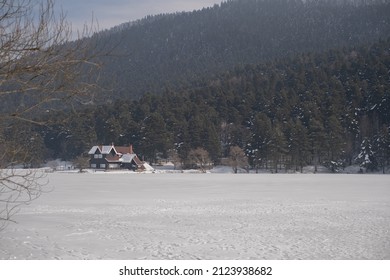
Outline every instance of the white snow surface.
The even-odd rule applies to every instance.
[[[15,218],[18,224],[11,224],[0,233],[0,259],[278,259],[390,259],[390,175],[274,174],[175,174],[154,173],[144,174],[130,173],[126,174],[101,172],[80,174],[79,173],[48,173],[49,185],[45,188],[50,190],[28,206],[23,206]]]

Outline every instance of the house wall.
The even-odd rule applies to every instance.
[[[115,163],[111,163],[109,164],[108,165],[108,169],[119,169],[120,168],[120,164]]]
[[[130,162],[132,163],[122,163],[121,168],[127,169],[135,171],[137,168],[137,166],[133,163],[135,162]]]
[[[105,155],[100,154],[98,151],[95,154],[91,155],[90,162],[90,167],[96,169],[106,169],[107,167],[107,163],[105,159]]]

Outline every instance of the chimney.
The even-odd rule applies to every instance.
[[[134,154],[133,150],[133,146],[131,143],[129,147],[130,151],[130,154]]]

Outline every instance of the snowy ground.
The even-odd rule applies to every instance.
[[[78,174],[54,173],[48,174],[52,190],[30,205],[23,207],[16,217],[18,224],[12,224],[0,233],[0,259],[305,259],[390,259],[390,176],[386,175],[257,174],[127,174],[102,172],[93,174]]]

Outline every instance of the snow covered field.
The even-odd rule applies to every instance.
[[[390,259],[390,176],[386,175],[260,174],[121,174],[110,173],[80,174],[53,173],[48,175],[50,182],[48,188],[54,188],[29,206],[24,206],[15,218],[19,224],[10,224],[0,235],[0,259],[279,259]]]

